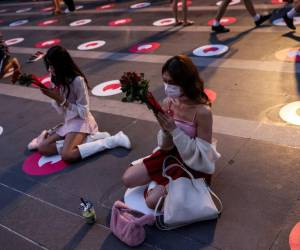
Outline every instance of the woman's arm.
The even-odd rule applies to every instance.
[[[210,174],[211,174],[215,171],[214,161],[220,156],[210,143],[212,139],[212,114],[209,108],[206,110],[201,110],[197,111],[196,121],[198,125],[197,130],[197,138],[191,138],[182,131],[181,129],[177,128],[170,132],[173,137],[173,141],[182,159],[186,165],[195,170]]]
[[[77,76],[73,81],[73,82],[70,87],[74,89],[72,90],[77,98],[76,99],[75,103],[71,103],[67,101],[64,106],[65,106],[66,114],[68,120],[69,120],[78,116],[83,119],[87,117],[89,110],[89,99],[88,90],[84,79],[85,78]]]

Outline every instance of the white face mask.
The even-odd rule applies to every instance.
[[[164,82],[165,89],[165,93],[167,97],[175,97],[173,98],[180,97],[182,95],[182,91],[180,87],[178,86],[165,83]]]

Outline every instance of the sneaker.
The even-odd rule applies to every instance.
[[[285,13],[283,17],[284,22],[286,23],[287,27],[293,30],[297,29],[296,28],[293,22],[293,18],[289,18],[287,15],[287,13]]]
[[[270,19],[271,15],[272,14],[267,14],[269,15],[261,15],[259,19],[256,21],[255,20],[255,25],[258,26],[259,26],[267,20]]]
[[[217,33],[225,33],[231,31],[229,29],[220,24],[221,25],[215,26],[213,26],[211,27],[212,31],[213,31]]]

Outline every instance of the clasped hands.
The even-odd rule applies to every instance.
[[[157,120],[161,128],[166,132],[171,133],[176,127],[175,121],[174,121],[173,117],[166,113],[158,112],[156,115]]]

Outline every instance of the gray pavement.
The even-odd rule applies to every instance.
[[[298,126],[286,123],[278,115],[281,106],[299,100],[299,67],[297,63],[279,61],[274,54],[278,51],[290,47],[298,47],[298,32],[292,33],[285,27],[278,27],[268,23],[258,29],[253,29],[253,22],[241,4],[230,7],[226,14],[239,20],[230,26],[231,33],[214,36],[206,22],[213,17],[217,9],[213,0],[193,1],[189,17],[196,22],[194,26],[185,28],[161,27],[151,26],[154,21],[172,16],[169,10],[168,1],[154,1],[149,8],[132,10],[128,7],[138,1],[127,1],[113,2],[114,8],[99,12],[95,8],[108,3],[103,1],[87,0],[77,0],[77,4],[84,5],[83,9],[71,14],[54,17],[39,10],[52,5],[50,1],[27,2],[23,1],[0,1],[0,30],[6,39],[24,37],[24,41],[9,48],[20,59],[23,71],[41,76],[46,74],[42,60],[29,64],[25,63],[31,54],[40,49],[34,48],[37,42],[58,37],[86,74],[92,88],[102,82],[117,79],[126,71],[144,72],[147,79],[151,80],[150,88],[159,101],[164,99],[162,81],[160,74],[162,63],[172,55],[183,53],[191,55],[205,82],[205,87],[216,92],[217,98],[213,105],[214,119],[214,136],[218,141],[218,149],[223,156],[217,163],[212,188],[223,200],[224,210],[219,220],[206,221],[168,232],[162,232],[153,227],[147,227],[147,240],[138,249],[186,250],[207,249],[242,250],[289,249],[288,242],[289,232],[299,219],[300,131]],[[122,185],[121,177],[130,162],[150,153],[156,145],[156,134],[158,127],[151,112],[141,105],[121,102],[121,95],[101,97],[91,95],[91,108],[101,130],[114,134],[120,130],[129,135],[133,146],[132,151],[119,148],[103,152],[88,159],[69,166],[60,172],[43,176],[27,175],[22,169],[23,163],[32,154],[26,150],[27,143],[44,129],[56,125],[61,119],[51,107],[48,100],[37,89],[11,85],[6,77],[0,84],[0,125],[3,129],[0,140],[0,249],[9,250],[22,249],[96,249],[109,250],[130,249],[115,238],[109,231],[110,208],[115,200],[122,199],[126,188]],[[229,46],[229,51],[220,57],[202,58],[192,55],[193,49],[211,43],[219,43]],[[95,203],[97,222],[94,226],[87,226],[80,214],[79,199],[86,196]],[[136,43],[160,42],[160,48],[149,54],[133,54],[128,50]],[[77,45],[94,40],[103,40],[107,43],[102,47],[88,51],[77,51]],[[265,12],[282,6],[265,1],[254,1],[259,12]],[[132,22],[124,26],[111,27],[107,25],[111,20],[132,17]],[[86,18],[93,20],[88,25],[69,28],[69,23]],[[58,19],[57,24],[41,27],[36,23],[51,19]],[[28,23],[21,26],[9,27],[10,22],[28,18]],[[33,7],[28,13],[15,13],[18,9]]]

